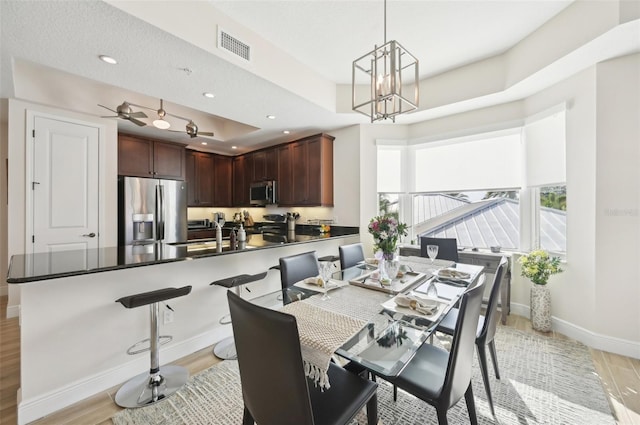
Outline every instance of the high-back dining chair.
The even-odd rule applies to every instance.
[[[364,252],[362,243],[354,243],[356,244],[345,245],[339,246],[339,253],[341,269],[344,270],[347,268],[352,267],[358,264],[359,262],[364,261]]]
[[[490,409],[493,416],[495,417],[495,411],[493,403],[488,373],[488,369],[486,353],[486,347],[489,346],[489,351],[491,356],[496,378],[500,379],[494,340],[498,318],[497,312],[498,300],[500,294],[503,277],[508,261],[506,257],[502,257],[496,272],[488,301],[486,312],[484,316],[480,316],[475,341],[477,349],[479,364]],[[455,326],[459,313],[458,309],[452,309],[438,326],[437,331],[450,335],[454,335],[455,331]]]
[[[345,370],[331,363],[328,372],[331,388],[323,391],[305,377],[297,323],[294,316],[258,306],[244,300],[232,292],[227,292],[237,350],[244,406],[243,425],[257,424],[266,425],[295,424],[348,424],[366,404],[368,424],[373,425],[377,423],[377,384]]]
[[[427,250],[427,245],[436,245],[439,247],[437,256],[435,257],[438,259],[450,260],[456,262],[459,260],[457,246],[457,240],[454,238],[434,238],[423,236],[420,239],[421,253],[421,257],[428,257]]]
[[[304,253],[287,257],[283,257],[279,259],[282,289],[288,288],[295,283],[307,278],[317,276],[319,275],[318,261],[315,250]]]
[[[399,376],[392,378],[383,377],[389,382],[428,403],[436,408],[439,424],[444,425],[448,423],[447,416],[448,409],[457,403],[464,395],[468,410],[471,424],[477,424],[477,419],[471,381],[471,374],[474,346],[484,287],[484,281],[482,277],[475,286],[469,289],[463,294],[455,326],[450,352],[430,344],[423,344]]]

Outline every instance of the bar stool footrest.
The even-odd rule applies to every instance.
[[[147,338],[137,342],[128,348],[125,352],[129,355],[133,355],[148,351],[150,351],[151,347],[150,345],[151,339]],[[159,346],[165,345],[171,341],[173,337],[168,335],[163,336],[159,336]],[[145,343],[149,343],[149,346],[144,348],[136,348]]]

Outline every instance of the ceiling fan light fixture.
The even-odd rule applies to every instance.
[[[369,117],[372,123],[379,120],[391,119],[394,123],[397,115],[413,111],[418,108],[419,98],[419,79],[418,60],[395,40],[387,42],[386,33],[386,0],[384,0],[384,44],[379,47],[375,45],[372,51],[353,61],[352,70],[352,109]],[[370,87],[358,89],[357,82],[368,81]],[[403,88],[409,93],[413,90],[413,98],[404,95]],[[358,78],[364,74],[366,78]]]
[[[160,129],[165,130],[170,128],[171,124],[163,119],[157,119],[153,121],[153,124],[156,128]]]

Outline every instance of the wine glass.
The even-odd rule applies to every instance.
[[[384,260],[387,273],[389,280],[389,286],[391,290],[388,296],[393,296],[393,280],[397,280],[397,276],[399,271],[400,266],[400,262],[397,260]]]
[[[431,261],[432,266],[438,254],[439,248],[439,246],[437,245],[427,245],[427,254]]]
[[[331,271],[332,263],[327,261],[319,261],[320,269],[320,276],[323,282],[322,286],[323,290],[323,295],[321,299],[322,301],[330,299],[330,297],[328,294],[328,285],[332,274]]]

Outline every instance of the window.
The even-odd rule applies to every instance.
[[[421,235],[457,238],[459,246],[485,248],[497,246],[507,249],[527,251],[539,247],[557,254],[566,253],[566,220],[565,121],[564,105],[527,119],[522,127],[446,140],[431,141],[426,143],[378,143],[378,166],[378,188],[381,211],[396,212],[402,221],[408,224],[409,238],[413,244],[417,244]]]
[[[566,253],[566,185],[560,186],[552,186],[542,187],[538,189],[539,209],[539,218],[537,246],[550,252],[559,253]]]
[[[520,245],[519,230],[520,219],[519,190],[502,190],[498,191],[478,191],[450,193],[413,194],[413,208],[415,239],[418,243],[421,236],[456,238],[459,246],[471,248],[489,248],[493,246],[499,246],[505,249],[518,249]]]

